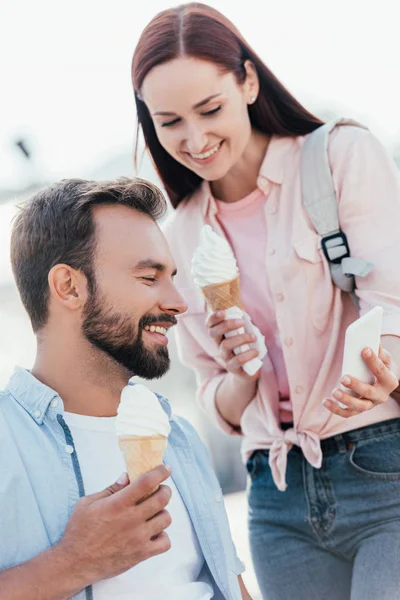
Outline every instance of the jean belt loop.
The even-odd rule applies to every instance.
[[[342,434],[338,434],[335,438],[337,444],[338,452],[341,454],[345,454],[347,451],[347,444],[345,439],[343,435]]]

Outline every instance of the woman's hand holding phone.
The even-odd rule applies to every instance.
[[[328,398],[323,401],[324,406],[333,413],[346,418],[374,408],[374,407],[387,401],[390,395],[398,386],[398,380],[395,374],[391,369],[391,355],[380,344],[382,313],[381,307],[376,307],[350,325],[346,331],[346,335],[341,383],[341,388],[335,388],[332,393],[332,398]]]

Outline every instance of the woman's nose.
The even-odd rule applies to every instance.
[[[197,127],[193,127],[188,130],[186,145],[187,144],[188,151],[195,154],[200,153],[206,148],[207,143],[207,139],[205,133]]]

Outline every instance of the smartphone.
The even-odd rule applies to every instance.
[[[371,348],[375,354],[378,355],[381,335],[383,310],[381,306],[376,306],[368,312],[348,326],[346,331],[342,369],[342,375],[348,375],[366,383],[372,384],[375,380],[374,376],[364,361],[361,355],[363,349],[367,347]],[[345,390],[349,393],[348,389],[341,385],[341,388]],[[341,402],[340,406],[346,408]]]

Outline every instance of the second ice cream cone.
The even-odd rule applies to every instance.
[[[233,306],[243,307],[240,292],[240,281],[239,276],[231,280],[205,286],[201,288],[206,300],[212,311],[224,310]]]

